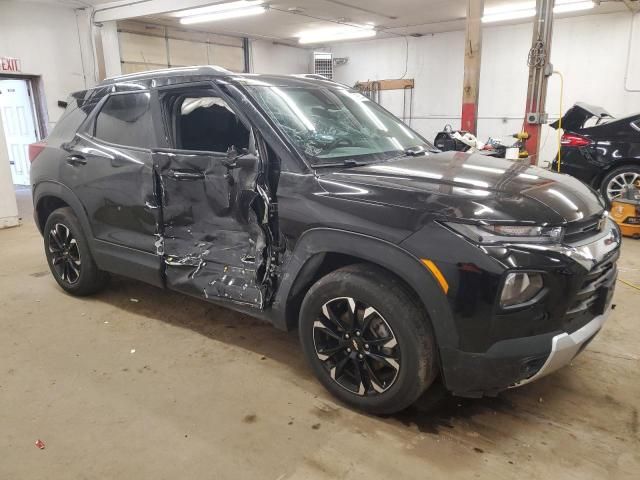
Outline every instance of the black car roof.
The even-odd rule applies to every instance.
[[[286,75],[258,74],[250,73],[235,73],[218,66],[207,65],[203,66],[182,67],[148,71],[107,78],[96,87],[101,87],[130,85],[147,88],[151,86],[159,86],[184,83],[212,79],[227,79],[248,85],[289,86],[324,86],[336,88],[350,88],[314,74]]]

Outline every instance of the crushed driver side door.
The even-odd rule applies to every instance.
[[[209,299],[223,299],[263,308],[267,295],[265,278],[268,245],[259,216],[264,210],[263,201],[258,193],[259,157],[249,154],[232,162],[225,156],[221,158],[209,153],[179,153],[175,151],[155,150],[154,162],[159,189],[162,218],[157,246],[164,259],[164,274],[168,288]]]

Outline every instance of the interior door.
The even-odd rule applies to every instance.
[[[264,203],[258,192],[260,188],[258,180],[261,167],[259,156],[251,152],[234,159],[235,155],[210,152],[183,151],[172,149],[157,149],[153,154],[157,180],[160,184],[162,224],[161,236],[165,263],[165,278],[168,287],[182,292],[212,300],[225,300],[263,308],[267,294],[265,281],[268,267],[267,237],[264,228]]]
[[[13,182],[17,185],[30,185],[29,175],[30,171],[30,165],[28,159],[28,145],[37,141],[35,122],[27,80],[0,80],[0,111],[6,139]]]

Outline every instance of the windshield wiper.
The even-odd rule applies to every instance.
[[[349,167],[354,167],[367,165],[368,163],[363,162],[359,162],[355,160],[351,159],[345,159],[345,160],[338,162],[326,163],[322,163],[314,164],[313,167],[314,168]]]

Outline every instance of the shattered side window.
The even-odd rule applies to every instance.
[[[240,120],[235,113],[222,98],[214,96],[206,96],[186,95],[180,101],[180,108],[175,110],[178,117],[175,122],[169,122],[176,125],[176,148],[182,150],[205,151],[220,153],[226,153],[232,150],[240,151],[248,147],[250,134],[248,129]]]

